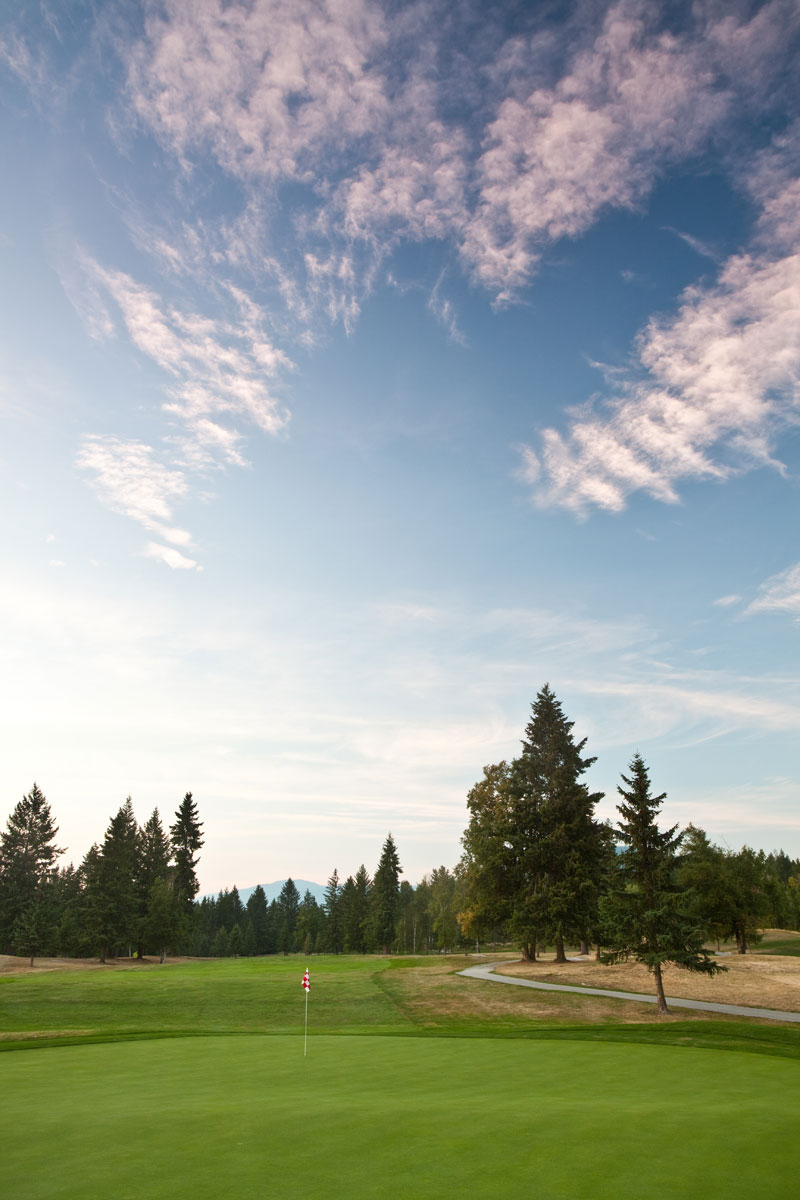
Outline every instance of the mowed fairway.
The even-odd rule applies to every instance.
[[[510,1032],[508,1014],[496,1029],[487,1019],[485,1036],[440,1036],[414,1027],[406,996],[402,1010],[393,1004],[381,963],[352,960],[315,964],[312,959],[311,1031],[307,1058],[303,1058],[302,992],[295,962],[259,964],[266,992],[292,988],[275,1010],[281,1028],[294,1012],[299,1033],[245,1031],[192,1037],[159,1037],[152,1011],[161,1012],[158,989],[167,985],[166,970],[97,975],[98,995],[137,996],[138,1029],[152,1021],[151,1037],[68,1045],[38,1044],[0,1054],[2,1192],[19,1200],[110,1198],[115,1200],[373,1197],[503,1197],[640,1199],[651,1194],[669,1197],[784,1197],[794,1194],[800,1163],[796,1135],[800,1096],[800,1063],[794,1058],[674,1044],[583,1040],[578,1029],[561,1025],[559,1040]],[[30,1005],[39,990],[46,1028],[54,1030],[53,1007],[66,1004],[64,1028],[90,1028],[91,980],[70,975],[6,980],[0,992],[25,998],[30,1030],[38,1026]],[[212,981],[226,985],[232,1026],[243,1021],[234,1004],[236,964],[185,969],[193,1011],[200,1011],[200,978],[211,981],[207,1010],[212,1027],[222,1023]],[[336,1017],[341,1033],[314,1032],[315,999],[319,1010]],[[347,1032],[347,1004],[325,993],[337,984],[353,1000],[354,1037]],[[371,995],[382,1013],[369,1032],[362,1000]],[[175,1007],[180,1007],[180,967],[173,967],[169,985]],[[251,961],[238,968],[247,997],[255,968]],[[527,999],[512,1015],[530,1021],[534,1011]],[[686,1027],[673,1026],[680,1042]]]

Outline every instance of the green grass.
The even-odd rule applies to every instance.
[[[4,1187],[15,1200],[157,1200],[218,1200],[222,1197],[324,1200],[341,1195],[356,1200],[384,1195],[421,1200],[457,1196],[638,1200],[654,1191],[665,1198],[783,1198],[794,1193],[797,1178],[796,1115],[800,1101],[800,1071],[795,1063],[666,1047],[515,1041],[315,1036],[305,1060],[299,1038],[250,1036],[62,1047],[43,1053],[4,1055],[1,1063],[3,1096],[15,1098],[0,1117]]]
[[[792,1195],[800,1163],[794,1134],[800,1094],[800,1030],[748,1022],[708,1021],[584,1024],[538,1016],[537,993],[454,976],[458,959],[312,958],[309,1055],[303,1058],[302,958],[218,961],[100,971],[62,971],[0,978],[0,1031],[14,1036],[1,1044],[0,1074],[0,1138],[4,1192],[18,1200],[221,1200],[226,1197],[406,1197],[506,1197],[510,1190],[545,1200],[639,1200],[654,1190],[664,1197],[777,1198]],[[496,1008],[480,1011],[477,1001],[488,997]]]
[[[762,941],[751,944],[750,951],[755,954],[761,954],[800,957],[800,933],[787,930],[770,929],[763,932]]]

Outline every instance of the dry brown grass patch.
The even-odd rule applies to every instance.
[[[387,972],[384,977],[386,989],[405,1014],[417,1024],[432,1028],[458,1021],[469,1023],[486,1022],[488,1027],[499,1022],[522,1027],[545,1022],[576,1024],[600,1024],[604,1023],[635,1024],[652,1021],[655,1016],[652,1004],[638,1004],[599,997],[562,993],[539,992],[532,989],[502,987],[495,983],[464,977],[454,973],[468,965],[474,965],[475,960],[449,958],[436,965]],[[692,1012],[663,1020],[707,1020],[711,1014]]]
[[[800,1006],[800,958],[761,955],[755,956],[730,955],[718,960],[729,970],[712,978],[670,966],[664,968],[664,986],[667,996],[790,1011],[797,1011]],[[497,972],[547,982],[654,994],[653,982],[651,973],[642,964],[628,963],[606,966],[595,961],[571,961],[566,964],[557,964],[548,958],[532,963],[502,963]]]

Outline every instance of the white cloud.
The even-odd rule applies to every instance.
[[[730,607],[741,602],[742,597],[737,594],[729,594],[718,598],[713,601],[713,604],[718,607]]]
[[[185,531],[171,527],[174,502],[186,497],[190,486],[183,470],[161,464],[152,447],[139,441],[91,435],[85,438],[77,459],[78,466],[92,475],[91,485],[104,503],[117,512],[127,516],[172,542],[185,545],[190,539]]]
[[[690,478],[725,479],[733,473],[766,465],[783,472],[783,465],[772,456],[778,431],[800,419],[800,257],[789,244],[800,231],[800,209],[791,205],[798,186],[794,180],[765,202],[764,216],[751,252],[730,257],[714,286],[688,288],[676,317],[652,319],[636,341],[640,378],[631,377],[618,396],[597,413],[579,413],[565,435],[554,429],[543,430],[541,451],[524,448],[522,476],[537,486],[536,499],[542,505],[559,505],[583,515],[591,505],[620,512],[632,491],[643,490],[661,501],[677,503],[677,483]]]
[[[769,578],[760,586],[758,597],[747,607],[746,614],[765,612],[781,612],[795,614],[800,618],[800,562]]]
[[[173,545],[190,546],[191,534],[171,525],[174,503],[189,496],[199,476],[214,468],[248,465],[243,452],[244,434],[231,423],[239,417],[272,436],[284,429],[289,415],[273,393],[270,380],[294,367],[287,355],[265,334],[265,315],[244,289],[229,284],[223,291],[230,311],[214,318],[167,303],[152,289],[138,283],[125,273],[106,269],[84,255],[78,260],[84,285],[78,286],[75,272],[68,276],[68,292],[82,315],[88,315],[88,329],[94,337],[110,337],[116,331],[107,301],[112,302],[133,345],[163,373],[165,429],[160,450],[137,441],[93,435],[84,438],[77,464],[93,476],[92,487],[110,508],[135,520]],[[161,559],[173,566],[197,565],[172,551]]]
[[[215,444],[228,460],[241,465],[241,457],[228,431],[208,433],[212,417],[243,415],[265,432],[276,433],[286,424],[287,416],[269,389],[264,376],[274,377],[280,369],[291,369],[290,359],[270,342],[259,325],[260,311],[243,290],[228,288],[237,308],[235,321],[207,317],[168,306],[151,290],[137,283],[126,274],[105,269],[94,263],[91,272],[118,306],[131,341],[174,381],[167,388],[171,398],[165,409],[183,419],[200,444]]]
[[[536,87],[526,94],[506,96],[486,132],[484,152],[477,165],[481,200],[463,235],[462,252],[483,283],[505,300],[529,278],[544,244],[583,233],[606,207],[633,207],[641,201],[667,163],[693,154],[726,115],[731,93],[721,85],[718,68],[703,37],[653,31],[657,10],[641,4],[619,3],[607,10],[599,35],[576,54],[567,71],[553,87]]]
[[[738,103],[767,107],[799,15],[787,0],[772,0],[749,18],[711,4],[695,4],[682,30],[666,29],[659,9],[640,0],[623,0],[501,42],[488,15],[484,41],[466,47],[459,69],[443,70],[451,34],[458,37],[460,23],[435,7],[388,8],[369,0],[207,0],[201,5],[171,0],[147,12],[144,35],[128,52],[127,99],[138,120],[179,164],[186,178],[209,158],[243,187],[242,212],[212,228],[205,220],[184,225],[181,249],[160,235],[149,238],[152,250],[172,269],[185,272],[202,253],[280,279],[287,306],[307,316],[315,306],[350,328],[377,266],[400,239],[448,239],[468,268],[499,301],[509,299],[532,278],[543,249],[557,240],[582,234],[607,209],[637,207],[668,167],[697,153],[724,130]],[[291,246],[271,236],[270,215],[280,211],[282,184],[294,184]]]
[[[183,555],[173,547],[169,547],[151,542],[144,547],[142,552],[144,556],[161,562],[173,569],[193,569],[197,567],[197,562]]]
[[[387,39],[381,8],[361,1],[259,0],[246,4],[210,0],[200,5],[168,0],[160,11],[151,10],[145,21],[146,35],[131,53],[127,88],[137,113],[170,151],[186,163],[195,150],[210,150],[223,168],[240,178],[304,179],[321,155],[365,137],[385,123],[387,107],[383,78],[370,64]]]
[[[460,345],[466,345],[466,339],[458,324],[457,315],[453,304],[451,300],[441,295],[441,287],[444,275],[440,275],[428,300],[428,309],[447,330],[450,339]]]

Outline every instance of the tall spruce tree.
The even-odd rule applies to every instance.
[[[280,915],[280,924],[278,934],[278,949],[285,954],[291,953],[296,949],[295,938],[300,902],[299,891],[290,876],[283,885],[277,901]]]
[[[505,923],[520,945],[524,958],[535,958],[537,942],[554,943],[557,961],[565,961],[565,939],[586,940],[593,925],[603,863],[603,828],[594,818],[594,808],[603,793],[590,793],[581,778],[595,760],[583,754],[586,738],[576,744],[572,735],[573,723],[567,720],[554,693],[546,684],[535,699],[519,759],[485,768],[484,777],[469,793],[470,822],[464,837],[464,872],[468,904],[465,913],[468,927],[490,928]]]
[[[199,890],[199,885],[195,869],[199,860],[198,852],[205,842],[202,836],[203,827],[198,818],[198,811],[191,792],[187,792],[175,815],[175,822],[170,827],[172,852],[175,864],[174,886],[176,893],[183,900],[183,924],[182,937],[188,939],[192,928],[193,910],[193,901]]]
[[[337,954],[341,953],[344,939],[343,935],[341,901],[341,888],[339,882],[338,870],[334,868],[333,874],[329,877],[325,891],[323,905],[325,914],[324,937],[324,942],[327,952]]]
[[[174,871],[170,870],[171,845],[160,818],[159,812],[157,807],[139,831],[139,849],[135,880],[140,909],[140,926],[137,938],[137,953],[139,958],[143,957],[147,940],[156,946],[163,961],[166,943],[171,939],[163,931],[173,934],[174,919],[167,920],[167,911],[174,907],[172,900],[174,892]],[[157,913],[151,913],[151,904],[156,904]]]
[[[268,913],[266,897],[263,887],[259,884],[250,895],[246,905],[247,915],[251,925],[253,934],[253,953],[257,955],[267,954],[269,948],[268,931]]]
[[[536,865],[538,900],[533,915],[547,940],[555,943],[557,962],[566,962],[565,939],[585,939],[591,923],[597,896],[602,854],[600,825],[594,819],[594,809],[603,793],[591,793],[580,778],[595,761],[595,757],[583,757],[586,738],[576,744],[572,736],[573,722],[567,720],[561,705],[546,684],[533,702],[531,719],[526,728],[522,754],[515,764],[514,778],[518,805],[533,826],[533,852],[538,861]]]
[[[350,953],[365,954],[370,948],[370,903],[371,879],[365,867],[362,863],[355,876],[349,876],[342,888],[341,902],[344,949]]]
[[[396,935],[396,927],[399,909],[399,877],[402,869],[394,840],[390,832],[383,845],[380,859],[373,881],[371,899],[374,938],[377,946],[382,947],[384,954],[390,954]]]
[[[8,819],[6,830],[0,834],[0,944],[6,952],[13,952],[17,924],[27,909],[26,928],[42,928],[43,903],[37,897],[37,891],[47,883],[54,872],[56,860],[63,850],[54,844],[58,831],[45,796],[35,782],[32,788],[15,807]],[[38,914],[34,922],[31,905],[35,907]]]
[[[136,882],[139,842],[139,833],[133,810],[132,801],[129,796],[109,823],[91,879],[87,883],[87,889],[90,893],[97,944],[96,949],[102,961],[108,957],[130,952],[138,933],[142,913]]]
[[[725,969],[713,961],[703,947],[703,927],[691,910],[691,897],[676,884],[677,857],[682,838],[676,826],[660,832],[656,817],[667,793],[651,796],[649,775],[642,757],[636,753],[630,765],[630,776],[621,776],[625,787],[617,787],[623,802],[617,806],[621,819],[617,822],[618,836],[624,847],[619,864],[620,885],[601,904],[608,951],[600,957],[608,963],[632,959],[645,964],[654,976],[659,1014],[668,1012],[661,969],[666,962],[688,970],[712,975]]]

